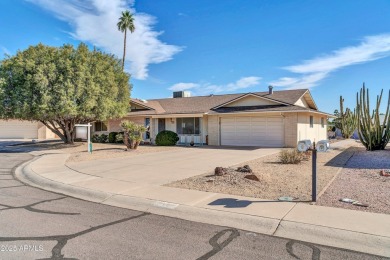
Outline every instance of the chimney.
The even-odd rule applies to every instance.
[[[269,88],[269,95],[272,95],[273,93],[273,86],[270,85],[268,88]]]

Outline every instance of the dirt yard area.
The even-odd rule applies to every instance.
[[[289,196],[301,201],[306,201],[311,200],[311,189],[312,167],[311,155],[307,160],[303,161],[299,164],[281,164],[279,161],[279,154],[275,154],[264,157],[243,163],[230,168],[227,174],[222,176],[215,176],[213,172],[170,183],[167,186],[205,191],[244,196],[275,200],[282,196]],[[318,182],[318,194],[333,179],[341,168],[352,156],[355,148],[346,149],[346,147],[341,149],[334,149],[324,153],[318,153],[317,164]],[[252,169],[254,174],[258,177],[259,181],[255,181],[243,178],[248,174],[236,171],[237,167],[243,166],[248,165]]]
[[[318,200],[317,205],[343,208],[357,210],[380,213],[390,214],[390,177],[381,176],[380,173],[382,169],[390,169],[390,146],[387,150],[377,151],[367,151],[363,148],[358,148],[351,159],[347,163],[344,168],[332,184]],[[355,200],[368,205],[368,207],[362,207],[338,201],[342,198],[347,198]]]
[[[71,154],[67,161],[68,162],[77,162],[94,160],[101,159],[113,158],[122,157],[127,157],[141,154],[152,153],[160,152],[168,150],[178,149],[179,147],[156,146],[150,145],[141,145],[135,150],[131,150],[125,151],[125,144],[93,143],[93,151],[91,155],[87,151],[87,146],[84,142],[82,145],[77,147],[73,148],[64,149],[63,151]]]

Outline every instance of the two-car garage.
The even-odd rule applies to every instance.
[[[249,146],[272,147],[284,147],[284,122],[283,117],[279,116],[271,117],[244,117],[220,117],[220,141],[221,145],[232,146]]]
[[[23,121],[17,120],[0,120],[0,139],[34,139],[38,138],[38,122]]]

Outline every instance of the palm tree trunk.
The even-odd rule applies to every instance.
[[[124,70],[124,66],[126,51],[126,42],[127,32],[127,28],[124,33],[124,48],[123,55],[122,66],[122,70]]]

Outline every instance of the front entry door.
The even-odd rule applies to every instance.
[[[158,119],[158,132],[164,131],[165,129],[165,120],[164,118],[160,119],[162,118]]]

